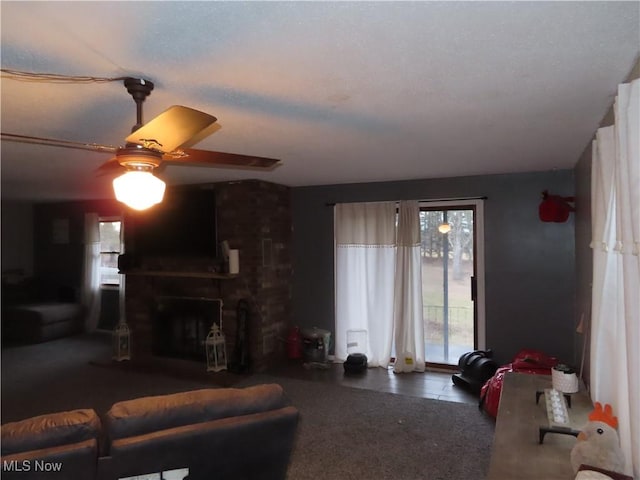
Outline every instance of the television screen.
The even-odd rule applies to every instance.
[[[129,252],[140,258],[163,256],[196,257],[217,258],[216,205],[215,191],[211,188],[196,186],[167,188],[163,201],[148,210],[132,213],[132,243],[128,243]]]

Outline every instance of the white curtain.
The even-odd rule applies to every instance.
[[[86,318],[86,331],[92,331],[96,330],[98,324],[100,311],[100,244],[99,219],[97,213],[86,213],[84,221],[84,270],[82,290],[82,302],[85,307],[87,313]]]
[[[352,330],[367,330],[367,348],[362,352],[367,355],[369,366],[387,367],[391,354],[393,323],[395,256],[395,231],[396,209],[395,202],[380,202],[376,203],[360,203],[338,204],[335,209],[336,263],[336,310],[335,359],[344,361],[347,356],[347,331]]]
[[[640,79],[628,84],[620,85],[615,104],[615,125],[599,129],[593,144],[592,173],[593,283],[591,345],[591,396],[594,401],[611,404],[618,419],[621,445],[627,461],[626,473],[640,479],[640,242]]]
[[[399,205],[398,219],[394,301],[395,350],[397,358],[394,367],[395,373],[425,370],[425,349],[422,294],[421,252],[420,235],[419,206],[417,201],[401,201]]]

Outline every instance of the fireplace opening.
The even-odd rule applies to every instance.
[[[222,301],[218,299],[166,296],[155,298],[152,325],[152,351],[153,355],[201,361],[206,361],[206,353],[205,340],[214,322],[221,328],[222,312]]]

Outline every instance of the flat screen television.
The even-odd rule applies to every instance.
[[[147,210],[131,213],[130,234],[126,252],[133,254],[137,260],[148,258],[169,256],[174,257],[204,257],[214,259],[218,257],[217,225],[216,220],[216,192],[212,187],[200,186],[167,187],[163,201]]]

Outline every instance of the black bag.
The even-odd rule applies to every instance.
[[[343,365],[345,373],[356,374],[365,372],[367,368],[368,360],[365,354],[359,353],[349,354]]]
[[[491,359],[492,355],[492,350],[483,351],[479,351],[467,352],[461,356],[458,363],[461,372],[452,375],[452,380],[455,385],[466,389],[474,393],[479,393],[484,383],[494,375],[498,367],[496,363]]]

